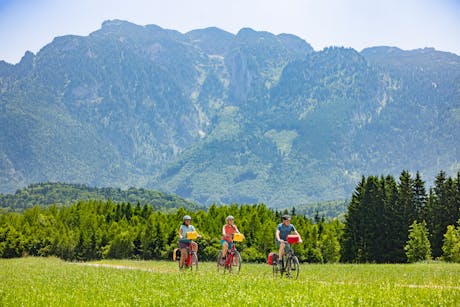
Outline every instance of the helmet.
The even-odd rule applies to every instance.
[[[234,216],[230,215],[226,217],[226,221],[230,220],[234,220]]]
[[[192,219],[191,216],[187,215],[186,214],[183,218],[183,221],[190,220]]]
[[[290,220],[291,218],[291,216],[286,214],[287,215],[283,215],[282,218],[284,220]]]

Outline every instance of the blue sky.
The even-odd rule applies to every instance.
[[[366,47],[386,45],[399,47],[406,50],[427,47],[433,47],[439,50],[453,52],[460,55],[460,0],[272,0],[130,0],[126,1],[116,0],[0,0],[0,59],[16,64],[27,50],[37,53],[41,48],[52,41],[54,37],[69,34],[85,36],[101,27],[102,21],[110,19],[123,19],[140,25],[155,24],[165,28],[177,30],[184,33],[190,30],[214,26],[233,33],[244,27],[250,27],[255,30],[294,34],[309,42],[316,51],[328,46],[338,46],[351,47],[359,51]]]

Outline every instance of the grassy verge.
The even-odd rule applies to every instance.
[[[163,306],[187,305],[192,306],[280,306],[284,305],[323,306],[460,306],[460,264],[432,263],[388,265],[374,265],[370,264],[358,265],[302,265],[299,280],[291,280],[272,276],[271,266],[263,264],[244,264],[239,275],[218,274],[214,263],[200,263],[199,272],[178,272],[177,263],[171,262],[135,261],[103,261],[84,264],[69,263],[53,258],[0,259],[0,306]]]

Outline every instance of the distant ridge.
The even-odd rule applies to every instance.
[[[13,211],[21,211],[34,206],[63,205],[67,205],[72,204],[78,201],[93,200],[103,201],[110,200],[115,203],[130,203],[134,206],[138,204],[152,206],[155,210],[168,212],[175,209],[182,208],[195,211],[204,207],[174,195],[159,192],[154,190],[130,188],[126,190],[122,190],[118,188],[101,188],[91,187],[81,184],[49,183],[39,183],[30,185],[17,191],[13,194],[0,194],[0,207],[6,209]]]
[[[452,177],[460,168],[460,56],[427,48],[407,51],[394,47],[369,47],[360,52],[350,48],[332,47],[317,51],[307,42],[293,35],[272,33],[243,28],[235,35],[213,27],[183,33],[153,25],[141,26],[122,20],[109,20],[88,36],[67,35],[56,38],[36,54],[27,53],[16,66],[0,61],[0,192],[12,192],[36,182],[76,182],[98,187],[143,188],[167,192],[206,206],[215,203],[263,203],[272,208],[291,207],[300,204],[349,199],[361,177],[371,174],[389,174],[397,177],[403,169],[413,173],[419,171],[429,184],[441,169]]]

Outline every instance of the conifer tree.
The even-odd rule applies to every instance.
[[[444,235],[444,239],[442,249],[443,253],[442,258],[445,261],[452,262],[456,262],[460,263],[460,220],[458,222],[459,226],[455,227],[454,225],[450,225],[447,227],[447,231]]]
[[[407,236],[407,231],[404,236],[404,225],[398,201],[399,197],[398,187],[395,179],[391,176],[387,176],[385,179],[384,193],[385,191],[385,216],[383,217],[385,225],[384,233],[386,240],[382,244],[385,251],[381,262],[403,262],[406,258],[404,254],[404,246]]]
[[[427,195],[425,187],[425,183],[422,179],[420,174],[417,170],[416,176],[413,183],[413,195],[414,199],[415,219],[413,220],[425,220],[426,218]]]
[[[411,263],[419,261],[427,260],[431,260],[431,247],[430,242],[428,238],[428,232],[425,221],[418,223],[415,220],[410,227],[408,240],[405,248],[407,259],[407,261]]]
[[[435,258],[442,256],[442,247],[443,235],[447,231],[447,225],[452,225],[457,221],[452,219],[458,216],[458,212],[453,212],[452,207],[448,202],[453,200],[453,181],[447,179],[445,171],[441,171],[435,178],[435,185],[431,192],[428,204],[427,226],[431,235],[430,240],[432,251],[432,256]]]
[[[356,187],[351,199],[345,219],[344,231],[341,249],[341,259],[345,262],[350,262],[361,261],[360,256],[364,247],[363,244],[363,233],[364,231],[362,222],[364,217],[363,214],[363,209],[362,200],[366,184],[366,178],[363,176]]]

